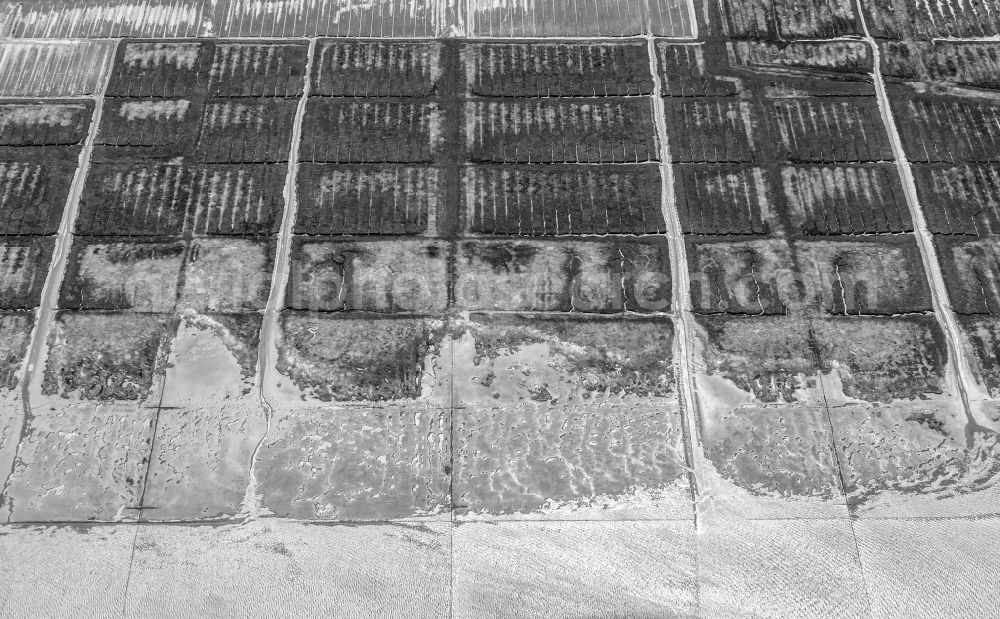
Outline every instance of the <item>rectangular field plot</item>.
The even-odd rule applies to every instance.
[[[947,236],[937,235],[935,241],[951,303],[957,314],[991,314],[1000,313],[1000,247],[995,236],[977,237]]]
[[[919,399],[928,394],[941,393],[946,386],[945,367],[947,356],[945,337],[933,315],[912,315],[893,317],[827,317],[812,322],[811,329],[822,370],[838,372],[844,394],[850,397],[875,402],[886,402],[896,399]]]
[[[722,34],[728,37],[763,39],[827,38],[862,34],[855,11],[855,4],[847,0],[778,0],[772,3],[761,0],[722,0],[719,4],[722,22]]]
[[[262,311],[266,305],[270,287],[276,241],[272,239],[244,239],[209,238],[190,240],[184,267],[184,275],[177,303],[178,312],[244,313]]]
[[[667,246],[664,239],[642,240],[612,238],[599,240],[543,241],[514,239],[463,241],[457,247],[455,285],[456,305],[459,309],[513,311],[576,311],[584,313],[619,313],[627,311],[650,313],[670,311],[670,270]]]
[[[474,314],[465,322],[457,322],[457,328],[471,336],[474,348],[473,363],[476,368],[471,375],[456,375],[454,387],[458,405],[466,404],[494,406],[493,392],[498,389],[512,389],[527,397],[535,382],[530,376],[556,371],[558,375],[548,387],[551,397],[563,400],[582,393],[596,397],[609,392],[616,395],[655,398],[671,398],[675,391],[675,375],[671,370],[673,363],[674,328],[669,318],[661,317],[531,314]],[[533,357],[528,363],[534,371],[521,373],[521,365],[516,359],[526,360],[529,355]],[[499,371],[485,382],[478,378]],[[544,403],[544,399],[532,398],[537,402]],[[535,357],[530,351],[542,353]]]
[[[223,42],[214,44],[214,53],[209,71],[208,97],[271,97],[288,98],[298,97],[303,92],[307,51],[308,47],[303,43],[259,44]]]
[[[349,314],[307,314],[303,312],[287,311],[282,314],[279,364],[278,371],[290,378],[296,387],[309,397],[321,401],[367,401],[371,402],[419,398],[420,393],[426,355],[441,347],[440,323],[420,318],[395,317]]]
[[[749,490],[718,498],[720,507],[743,518],[753,515],[788,514],[791,508],[801,513],[826,514],[841,518],[846,515],[828,416],[818,388],[818,358],[810,342],[810,321],[797,316],[714,316],[696,316],[695,325],[701,345],[697,348],[698,386],[717,385],[733,396],[708,399],[703,408],[705,463],[710,474],[718,475],[728,488]],[[773,504],[771,498],[799,498],[804,502],[792,508],[786,503]]]
[[[225,163],[271,163],[287,161],[297,100],[304,88],[307,45],[299,42],[293,43],[159,40],[155,41],[127,41],[120,46],[112,71],[94,157],[96,162],[183,159],[198,162]]]
[[[980,315],[958,316],[959,323],[968,346],[970,366],[978,381],[983,385],[992,398],[1000,397],[1000,320],[992,316]]]
[[[771,170],[747,164],[674,164],[674,194],[683,233],[715,235],[732,234],[764,234],[780,228],[780,218],[776,203]]]
[[[665,112],[672,160],[679,163],[705,163],[750,162],[761,157],[756,151],[764,145],[766,127],[763,123],[762,110],[751,101],[727,97],[681,98],[665,98]]]
[[[719,501],[730,510],[768,515],[787,512],[780,505],[776,510],[768,499],[794,497],[808,500],[800,509],[825,513],[843,513],[843,494],[838,474],[828,416],[823,406],[793,400],[762,405],[757,400],[734,409],[725,405],[717,406],[709,415],[703,448],[708,467],[719,474],[729,487],[749,491],[760,503],[728,497]],[[763,394],[768,386],[768,373],[759,376],[749,388],[751,395]],[[754,363],[754,369],[763,370],[773,360],[769,358]],[[712,371],[714,381],[731,380],[724,372]],[[815,373],[802,382],[811,381],[815,385]],[[741,317],[739,321],[748,321],[749,317]],[[752,522],[739,518],[739,522]],[[776,372],[782,378],[789,378]]]
[[[527,101],[512,99],[473,100],[465,105],[465,136],[470,157],[473,161],[494,162],[555,163],[561,162],[614,163],[632,163],[658,160],[658,153],[652,116],[652,103],[646,98],[605,98],[596,100],[580,99],[538,99]]]
[[[288,160],[293,121],[297,103],[294,99],[268,98],[227,98],[204,101],[198,98],[178,99],[136,99],[110,98],[105,101],[105,108],[94,157],[98,161],[130,161],[134,159],[167,159],[185,157],[197,161],[220,163],[250,163],[283,162]]]
[[[466,220],[466,228],[472,233],[519,236],[547,236],[585,234],[652,234],[665,232],[665,225],[660,204],[660,172],[653,166],[590,166],[474,165],[466,167],[464,172],[461,210]]]
[[[731,185],[729,202],[740,209],[744,204],[754,205],[725,228],[714,230],[701,224],[699,233],[762,233],[759,208],[783,200],[782,171],[771,169],[770,164],[891,162],[892,152],[882,123],[870,75],[872,56],[863,43],[854,41],[769,43],[765,41],[711,41],[703,44],[683,45],[661,42],[657,44],[658,69],[663,87],[668,142],[672,161],[679,164],[741,164],[758,166],[756,185],[778,187],[772,200],[765,190],[751,190],[747,178],[713,174],[711,166],[681,167],[680,199],[697,200],[724,191],[723,178]],[[866,191],[865,182],[858,178],[852,192]],[[771,176],[770,182],[761,182],[760,175]]]
[[[687,247],[690,269],[692,303],[695,312],[706,314],[784,314],[790,308],[815,308],[832,314],[875,315],[930,311],[931,300],[916,242],[911,236],[893,236],[855,238],[847,237],[815,237],[787,242],[783,240],[730,237],[688,237]]]
[[[60,297],[60,308],[80,310],[111,310],[146,313],[170,313],[176,311],[217,312],[245,312],[263,309],[268,294],[274,247],[272,242],[235,239],[197,239],[190,241],[145,238],[137,239],[82,237],[74,243]]]
[[[709,375],[715,375],[751,396],[755,404],[767,404],[807,402],[811,399],[807,392],[818,370],[818,359],[809,342],[809,321],[798,317],[788,316],[736,316],[713,315],[695,317],[695,324],[705,342],[701,349],[698,362]]]
[[[174,99],[191,97],[202,90],[205,84],[205,73],[211,60],[211,51],[208,44],[192,41],[131,41],[122,45],[115,60],[107,90],[107,97],[156,98]]]
[[[318,45],[313,69],[311,94],[316,96],[379,97],[428,97],[439,93],[439,83],[444,78],[442,64],[442,47],[441,43],[390,41],[347,41],[325,40]]]
[[[684,232],[702,234],[763,234],[782,231],[786,216],[792,235],[820,235],[896,233],[912,231],[908,208],[894,164],[807,165],[755,167],[744,164],[675,164],[675,193]]]
[[[17,387],[23,359],[27,353],[31,337],[34,316],[26,312],[12,312],[8,313],[0,313],[0,397]]]
[[[880,315],[930,311],[932,307],[930,292],[915,239],[910,235],[898,236],[884,236],[863,240],[858,240],[835,237],[795,241],[793,245],[807,291],[812,300],[828,312],[834,314],[860,315],[865,314]]]
[[[20,147],[69,146],[81,144],[86,137],[94,105],[88,101],[60,102],[0,102],[0,147]]]
[[[450,243],[438,240],[406,240],[376,241],[330,240],[319,237],[296,237],[293,244],[286,305],[289,309],[323,311],[353,310],[392,313],[429,313],[443,311],[448,305]]]
[[[19,457],[5,489],[5,514],[11,522],[98,522],[133,520],[142,495],[143,482],[151,454],[157,406],[130,402],[93,402],[131,393],[128,389],[144,379],[139,373],[142,362],[136,358],[148,354],[148,350],[130,349],[126,352],[99,347],[94,354],[75,356],[73,367],[60,366],[66,380],[77,387],[65,397],[79,397],[87,402],[50,412],[48,405],[28,418],[18,449]],[[116,335],[135,346],[144,345],[132,338],[127,324]],[[115,364],[131,353],[132,361],[126,368]],[[78,334],[60,326],[60,332],[72,337]],[[61,486],[63,490],[52,494],[48,489]]]
[[[63,162],[46,160],[22,160],[18,161],[0,161],[0,237],[8,235],[43,235],[54,234],[58,229],[76,166],[70,161]]]
[[[694,312],[702,314],[784,314],[789,306],[795,302],[795,266],[789,244],[785,240],[730,237],[726,236],[701,238],[688,236],[686,249],[690,273],[692,305]]]
[[[144,493],[142,521],[155,521],[229,518],[239,513],[246,491],[245,483],[254,450],[268,428],[265,413],[253,388],[257,375],[258,347],[262,317],[260,313],[206,313],[182,312],[176,319],[178,324],[170,342],[160,389],[156,433]]]
[[[201,115],[200,102],[192,99],[109,99],[105,100],[101,126],[98,132],[94,157],[96,161],[144,159],[154,158],[163,159],[184,156],[193,150]]]
[[[740,84],[726,75],[729,64],[729,56],[725,47],[720,44],[677,44],[661,41],[656,44],[657,56],[657,68],[661,82],[662,95],[668,97],[718,97],[734,95],[740,91]]]
[[[87,95],[97,92],[110,66],[116,45],[114,41],[39,41],[35,42],[11,42],[0,44],[0,91],[4,96],[51,97]]]
[[[929,228],[934,234],[953,234],[986,235],[1000,232],[1000,164],[960,164],[955,165],[943,164],[913,164],[913,173]]]
[[[443,208],[443,173],[439,168],[388,164],[380,166],[316,164],[303,164],[297,177],[298,205],[295,228],[295,234],[348,235],[413,235],[435,232],[439,209]]]
[[[869,47],[861,41],[793,41],[773,42],[758,40],[721,41],[711,40],[703,43],[679,44],[662,41],[657,42],[657,60],[663,95],[669,97],[718,97],[742,94],[773,97],[801,96],[860,95],[874,96],[874,87],[870,74],[874,63]]]
[[[960,0],[945,0],[941,2],[927,3],[917,0],[864,0],[862,4],[872,36],[893,39],[930,39],[940,37],[988,37],[1000,34],[1000,12],[991,9],[989,2],[964,2]]]
[[[789,216],[793,231],[809,235],[866,234],[911,232],[913,228],[907,204],[896,168],[893,164],[809,165],[785,166],[780,168],[783,206]]]
[[[1000,89],[1000,42],[900,41],[887,41],[881,44],[882,74],[891,80],[906,81],[945,82],[957,85],[994,90]]]
[[[468,44],[463,47],[465,81],[471,95],[491,97],[593,96],[637,95],[650,94],[653,89],[646,46],[642,43],[490,43]]]
[[[49,352],[42,388],[44,394],[66,396],[74,394],[85,400],[108,401],[142,401],[149,395],[154,386],[154,377],[163,371],[162,363],[166,358],[164,346],[168,344],[174,329],[169,316],[158,314],[99,312],[63,312],[58,314],[50,335]],[[114,333],[116,337],[108,337],[108,333]]]
[[[681,0],[651,3],[634,0],[542,0],[538,2],[527,2],[523,0],[501,3],[484,0],[468,0],[469,22],[467,27],[471,36],[492,38],[517,37],[599,36],[621,36],[643,34],[676,38],[694,38],[696,29],[695,17],[690,10],[691,5]]]
[[[59,302],[61,309],[133,310],[138,312],[169,313],[175,308],[187,249],[184,241],[135,241],[107,239],[89,240],[75,242],[68,264]]]
[[[115,62],[107,93],[111,97],[178,99],[204,94],[210,97],[296,97],[302,93],[307,47],[304,43],[276,43],[218,42],[204,41],[130,41],[123,45]]]
[[[256,164],[251,165],[191,164],[98,164],[91,165],[75,224],[75,233],[80,235],[159,236],[224,235],[247,236],[265,235],[277,232],[284,203],[282,192],[286,174],[286,165]]]
[[[260,477],[264,504],[275,515],[311,520],[338,521],[363,521],[432,516],[450,508],[450,413],[447,409],[427,410],[418,404],[390,407],[363,405],[279,413],[254,469]]]
[[[685,462],[671,448],[679,443],[681,424],[679,415],[658,399],[647,405],[601,398],[587,405],[548,405],[543,391],[519,406],[463,406],[455,411],[455,490],[458,501],[467,515],[488,518],[540,511],[553,504],[588,504],[595,495],[623,497],[636,487],[670,496],[671,485],[686,485]],[[668,513],[681,511],[670,504],[659,507]],[[684,505],[683,493],[677,492],[676,502]]]
[[[433,162],[442,146],[441,110],[439,104],[432,102],[397,100],[338,99],[334,98],[311,97],[307,104],[303,126],[303,136],[300,152],[301,161],[346,163]]]
[[[727,66],[738,71],[774,74],[781,72],[790,77],[810,78],[815,82],[811,88],[836,92],[840,90],[853,88],[852,82],[863,82],[869,85],[869,92],[873,93],[871,74],[873,67],[873,57],[871,49],[866,42],[856,40],[804,41],[771,41],[751,39],[731,41],[724,43],[708,42],[703,46],[713,66]],[[708,68],[703,62],[702,71]]]
[[[41,0],[26,4],[16,3],[5,6],[0,16],[0,27],[5,36],[20,38],[55,38],[186,37],[201,36],[204,32],[204,3],[194,0],[79,0],[69,5],[61,0]]]
[[[421,38],[438,37],[454,31],[458,24],[460,6],[456,0],[379,0],[363,3],[333,2],[322,0],[220,0],[207,10],[211,29],[222,37],[312,37],[317,36],[395,38]]]
[[[7,490],[11,520],[69,520],[74,521],[135,519],[134,508],[139,504],[152,447],[159,388],[162,382],[169,343],[175,327],[169,315],[97,312],[59,312],[50,329],[42,385],[43,403],[36,405],[20,446],[20,458]],[[64,492],[50,493],[46,489],[64,484]]]
[[[777,149],[775,155],[778,161],[805,162],[858,162],[891,161],[893,156],[874,97],[816,97],[812,98],[777,99],[769,103],[769,138]]]
[[[457,370],[453,386],[457,405],[455,416],[455,493],[464,516],[489,518],[526,516],[550,501],[558,505],[597,495],[624,495],[635,485],[656,496],[647,505],[628,505],[567,511],[568,518],[609,519],[634,509],[633,515],[657,513],[662,517],[684,502],[683,491],[671,492],[675,485],[686,489],[683,451],[675,450],[681,431],[672,372],[673,327],[669,319],[577,315],[573,317],[538,314],[473,315],[461,328],[471,362]],[[623,445],[621,451],[602,441],[601,436],[615,436],[613,443]],[[577,480],[574,472],[587,472]]]
[[[290,154],[292,127],[296,111],[297,102],[293,99],[242,98],[210,100],[205,103],[194,156],[200,161],[222,163],[260,163],[288,161]]]
[[[996,461],[996,446],[987,433],[969,426],[969,418],[945,373],[948,360],[946,339],[933,315],[915,316],[829,317],[812,324],[817,352],[824,367],[824,385],[844,485],[851,511],[872,518],[981,514],[995,490],[996,479],[990,463]]]
[[[889,89],[889,97],[907,156],[913,162],[1000,162],[1000,102],[988,99],[940,95],[919,95],[903,87],[895,87]]]
[[[55,239],[48,237],[0,237],[0,310],[32,309],[39,305],[42,291],[52,254]]]

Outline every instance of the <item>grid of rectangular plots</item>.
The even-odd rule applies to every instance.
[[[455,383],[454,498],[461,514],[500,514],[579,500],[587,496],[620,494],[630,487],[661,487],[669,497],[659,516],[683,509],[684,500],[670,493],[688,487],[683,457],[669,451],[682,434],[672,369],[673,324],[664,314],[671,309],[671,273],[662,206],[659,155],[652,105],[653,82],[645,43],[479,43],[463,45],[456,91],[460,96],[458,202],[459,238],[456,243],[454,304],[472,315],[459,325],[469,349],[458,348]],[[628,445],[628,457],[611,446],[612,434]]]
[[[37,0],[29,4],[3,7],[5,34],[23,38],[208,37],[372,37],[394,39],[457,36],[499,37],[536,36],[616,36],[646,34],[686,38],[694,36],[692,5],[686,0],[671,0],[650,5],[643,0],[576,0],[497,5],[481,0],[389,0],[375,4],[342,6],[316,0],[272,0],[263,11],[259,5],[245,0],[221,0],[209,3],[198,0],[77,0],[71,6],[57,0]]]
[[[661,234],[665,229],[660,196],[659,156],[649,95],[653,87],[646,48],[642,43],[571,44],[567,43],[480,43],[465,45],[461,67],[463,150],[460,164],[459,221],[464,239],[458,244],[456,294],[465,308],[478,310],[567,311],[610,313],[625,311],[665,311],[669,309],[669,261]],[[664,287],[654,290],[647,285],[655,279]]]
[[[438,43],[399,43],[320,41],[315,52],[311,88],[304,115],[297,178],[297,204],[287,309],[330,312],[335,310],[430,314],[444,310],[448,304],[449,243],[443,240],[451,226],[446,201],[449,145],[445,139],[447,98],[444,92],[449,76],[442,66],[442,45]]]
[[[937,4],[892,0],[865,0],[859,3],[845,0],[721,0],[705,6],[702,15],[707,18],[700,26],[701,36],[765,40],[775,42],[808,39],[831,39],[841,37],[861,36],[867,33],[879,40],[929,42],[933,39],[994,37],[1000,34],[1000,14],[976,4],[949,0]],[[861,25],[863,16],[867,30]]]
[[[255,470],[264,505],[275,514],[307,519],[370,520],[432,515],[449,509],[450,394],[443,374],[449,371],[443,314],[449,305],[451,244],[447,203],[450,145],[445,141],[448,79],[440,43],[319,40],[315,45],[308,98],[305,105],[296,177],[296,214],[292,234],[285,305],[280,320],[278,372],[285,388],[298,394],[277,404],[267,443],[260,451]]]
[[[222,41],[124,41],[119,44],[109,78],[89,168],[80,199],[51,337],[43,387],[45,396],[78,398],[101,410],[133,411],[126,418],[137,424],[132,445],[120,436],[99,434],[87,438],[112,442],[92,449],[122,450],[122,466],[91,503],[81,499],[75,517],[104,519],[136,509],[139,495],[158,505],[159,512],[143,511],[142,518],[214,517],[237,512],[245,492],[247,472],[233,464],[249,462],[257,405],[252,396],[261,318],[268,296],[295,110],[303,89],[307,47],[305,43],[241,43]],[[23,472],[17,491],[28,497],[32,484],[53,473],[39,460],[39,470]],[[164,412],[151,427],[143,419]],[[202,384],[192,380],[197,375],[214,377]],[[158,436],[142,438],[155,425]],[[43,499],[35,513],[47,514]]]
[[[687,242],[693,308],[700,342],[698,370],[746,394],[748,405],[736,411],[723,403],[708,403],[701,412],[711,430],[704,440],[706,457],[722,476],[738,486],[823,499],[810,509],[828,514],[865,511],[872,496],[921,485],[920,494],[933,495],[932,480],[941,478],[960,486],[976,482],[962,472],[974,454],[965,449],[961,399],[946,389],[947,344],[932,310],[932,301],[909,211],[875,95],[870,47],[860,42],[794,42],[778,45],[756,40],[722,40],[684,47],[663,42],[659,48],[676,202]],[[947,429],[931,438],[917,420],[920,410],[934,410],[928,421]],[[904,461],[917,474],[901,473],[886,463]],[[897,510],[898,503],[889,500],[880,510]],[[763,455],[784,452],[777,461]],[[786,451],[790,434],[797,439]]]
[[[342,401],[359,421],[387,429],[403,450],[377,466],[365,459],[367,439],[352,421],[337,421],[358,436],[358,449],[338,449],[338,457],[389,480],[417,473],[432,481],[413,493],[383,492],[394,500],[380,514],[404,515],[449,508],[495,511],[529,509],[549,500],[569,500],[588,491],[574,484],[507,486],[497,462],[517,468],[519,480],[563,478],[559,466],[590,467],[600,495],[638,484],[683,480],[683,467],[659,451],[679,434],[679,425],[655,405],[627,408],[619,401],[598,403],[586,410],[568,404],[580,395],[609,392],[672,402],[671,322],[623,314],[669,311],[669,256],[657,233],[663,230],[647,58],[642,45],[503,45],[442,43],[321,41],[303,127],[297,216],[284,331],[288,348],[282,369],[310,399]],[[643,458],[627,468],[610,453],[592,462],[579,461],[579,441],[586,440],[586,419],[624,430]],[[316,502],[338,516],[372,517],[374,507],[361,501],[380,486],[367,487],[350,499],[340,483]],[[286,469],[282,462],[313,461],[290,438],[265,451],[260,471]],[[264,499],[274,511],[315,518],[322,510],[286,497],[277,487]],[[504,440],[498,452],[482,451],[480,442],[500,426],[535,426],[541,415],[549,421]],[[552,349],[531,361],[517,380],[505,366],[540,342]],[[445,453],[413,443],[408,436],[441,436]],[[546,465],[526,452],[522,438],[551,451]],[[565,365],[564,377],[541,386],[553,363]],[[326,465],[302,474],[305,479],[333,475]],[[393,410],[425,410],[429,413],[397,419]],[[359,349],[359,338],[373,343],[368,353]],[[497,389],[511,396],[496,405]],[[357,372],[362,357],[372,372]],[[617,479],[607,471],[634,471]],[[284,432],[300,431],[289,420]]]
[[[995,65],[1000,45],[994,42],[970,43],[912,44],[908,53],[890,42],[883,45],[889,94],[905,151],[913,171],[919,199],[932,235],[952,308],[956,313],[973,357],[969,360],[977,377],[994,397],[1000,396],[1000,377],[996,363],[1000,350],[997,338],[1000,333],[1000,323],[992,316],[1000,311],[1000,135],[1000,105],[994,97],[1000,84],[988,68]],[[917,86],[931,82],[943,83],[954,87],[939,94]]]
[[[25,5],[13,5],[5,10],[5,27],[10,37],[29,38],[190,37],[201,36],[244,37],[306,37],[321,36],[399,38],[440,36],[447,32],[479,37],[551,37],[570,36],[611,37],[642,34],[685,39],[695,36],[695,20],[704,15],[699,33],[773,40],[816,39],[863,35],[858,8],[862,10],[869,30],[877,38],[926,40],[937,38],[995,37],[1000,31],[1000,15],[978,4],[952,0],[935,4],[894,0],[867,0],[859,5],[848,0],[723,0],[698,9],[683,0],[650,4],[642,1],[578,0],[497,5],[483,0],[469,0],[457,3],[437,0],[391,1],[376,5],[333,6],[318,0],[275,0],[266,12],[243,0],[225,0],[208,4],[194,0],[79,0],[69,7],[58,0],[39,0]]]
[[[297,189],[296,247],[317,248],[336,241],[401,253],[369,258],[376,271],[383,262],[401,270],[417,264],[433,274],[420,299],[395,299],[389,291],[366,297],[317,284],[308,290],[292,288],[289,297],[294,309],[439,312],[453,303],[462,309],[567,310],[593,304],[592,312],[620,312],[639,302],[621,293],[621,265],[643,264],[643,272],[669,278],[666,255],[656,235],[664,230],[650,94],[652,83],[642,44],[579,45],[557,44],[522,45],[352,42],[325,42],[318,45],[313,93],[306,108]],[[578,275],[604,281],[595,300],[571,298],[572,279]],[[329,259],[319,256],[296,264],[306,270],[313,261],[326,265]],[[540,279],[549,282],[538,290],[519,290],[529,283]],[[665,310],[669,299],[650,299],[642,301]],[[351,260],[351,272],[361,278],[366,271]],[[455,240],[428,244],[417,239]],[[629,275],[645,281],[654,275]],[[582,238],[615,235],[607,239]]]
[[[59,305],[66,310],[97,310],[171,314],[180,311],[240,313],[261,311],[266,301],[274,249],[274,236],[280,225],[293,119],[303,86],[307,46],[303,43],[257,43],[174,41],[124,41],[119,47],[106,93],[94,151],[73,232],[74,245]]]
[[[701,31],[710,38],[720,36],[775,41],[786,41],[800,39],[826,39],[863,34],[857,11],[856,3],[848,0],[721,0],[705,7],[704,15],[708,18]]]
[[[907,205],[869,76],[872,61],[867,46],[859,42],[802,42],[779,46],[760,41],[728,40],[693,45],[657,44],[675,181],[674,194],[688,248],[694,310],[699,313],[784,314],[790,309],[838,314],[888,314],[930,310],[930,293],[924,278]]]
[[[15,389],[34,320],[34,311],[39,307],[55,244],[55,239],[74,177],[80,152],[87,135],[94,106],[89,100],[27,100],[5,99],[0,102],[0,324],[2,360],[0,364],[0,393]]]

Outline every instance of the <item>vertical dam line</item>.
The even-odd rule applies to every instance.
[[[881,70],[881,57],[877,41],[871,35],[859,0],[857,5],[864,38],[873,53],[873,64],[872,75],[879,109],[889,140],[913,224],[914,234],[920,251],[924,268],[929,285],[934,313],[944,333],[948,348],[948,358],[955,371],[956,385],[966,414],[970,423],[977,423],[970,403],[970,391],[978,391],[977,383],[972,374],[964,348],[961,331],[950,303],[949,296],[933,239],[921,206],[911,165],[906,155],[896,123]]]
[[[660,199],[670,254],[672,296],[671,313],[674,324],[674,361],[676,368],[676,379],[687,461],[688,466],[694,467],[696,447],[699,443],[698,405],[692,368],[692,337],[693,332],[689,276],[684,238],[675,199],[674,180],[661,78],[659,72],[655,37],[649,34],[646,38],[650,70],[653,83],[652,102],[655,128],[658,147],[661,188]],[[692,500],[696,499],[698,490],[696,476],[692,473],[690,477],[692,484]]]
[[[256,475],[255,466],[259,452],[271,429],[274,411],[273,405],[266,392],[269,386],[274,384],[278,353],[277,346],[280,314],[284,305],[290,270],[289,265],[293,233],[297,212],[297,199],[296,190],[302,129],[308,99],[311,93],[312,77],[318,38],[309,38],[309,43],[305,68],[303,89],[294,118],[285,183],[283,189],[284,207],[277,239],[269,296],[263,314],[258,349],[257,368],[259,399],[264,410],[266,423],[265,431],[251,453],[247,486],[242,512],[252,519],[256,514]]]

